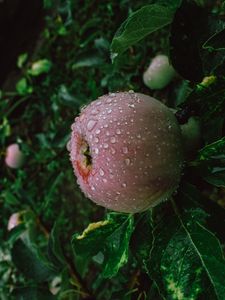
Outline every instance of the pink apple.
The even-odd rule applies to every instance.
[[[8,231],[12,230],[14,228],[19,225],[22,221],[21,220],[21,213],[19,212],[12,214],[9,219],[8,224],[8,228],[7,226]]]
[[[8,167],[16,169],[21,167],[24,161],[24,155],[21,151],[18,144],[15,143],[8,146],[6,152],[5,162]]]
[[[70,157],[78,183],[86,196],[99,205],[119,212],[134,213],[143,211],[169,198],[178,186],[180,179],[183,162],[183,154],[181,133],[180,128],[173,113],[162,103],[151,97],[131,91],[129,92],[120,92],[102,96],[88,105],[75,120],[72,129],[71,139],[69,143]]]

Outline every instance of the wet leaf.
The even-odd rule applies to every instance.
[[[123,265],[127,262],[128,258],[128,252],[130,237],[133,230],[133,217],[130,215],[119,214],[115,213],[111,213],[106,220],[90,224],[84,231],[81,235],[75,234],[72,241],[74,251],[76,255],[81,256],[85,259],[87,259],[101,252],[104,256],[103,277],[110,277],[114,276]]]
[[[151,4],[153,5],[148,5],[143,7],[130,15],[117,31],[112,41],[111,47],[112,59],[115,58],[126,50],[131,46],[142,39],[146,36],[155,31],[171,23],[174,13],[173,9],[155,4]]]
[[[12,250],[12,258],[13,262],[16,266],[27,278],[31,278],[35,280],[37,282],[42,282],[47,280],[54,274],[52,268],[50,268],[48,264],[42,259],[40,257],[35,248],[29,248],[23,241],[19,239],[14,244]]]

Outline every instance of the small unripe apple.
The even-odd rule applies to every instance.
[[[72,127],[71,139],[69,143],[70,157],[78,183],[86,196],[99,205],[119,212],[134,213],[143,211],[169,198],[179,185],[183,161],[183,155],[181,131],[174,114],[162,103],[151,97],[131,91],[114,93],[101,97],[87,106],[76,119]]]
[[[187,123],[181,125],[181,130],[183,138],[184,144],[184,148],[187,155],[188,156],[193,154],[200,148],[201,144],[201,125],[199,119],[196,117],[190,117]]]
[[[18,213],[13,213],[10,217],[9,219],[7,228],[8,230],[9,231],[16,227],[17,226],[22,222],[21,217],[21,212],[16,212]]]
[[[173,67],[170,63],[168,57],[165,55],[160,54],[153,58],[149,66],[145,72],[144,71],[143,78],[144,84],[151,89],[162,89],[168,85],[174,77],[176,73],[176,72]]]
[[[5,162],[8,167],[16,169],[21,167],[24,161],[24,155],[20,149],[18,144],[15,143],[8,146],[6,152]]]

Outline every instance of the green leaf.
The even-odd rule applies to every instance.
[[[203,49],[207,49],[211,51],[214,51],[225,50],[225,42],[224,44],[225,36],[225,29],[220,30],[222,31],[217,32],[212,36],[202,45]]]
[[[103,277],[110,277],[114,276],[123,265],[127,262],[128,258],[128,250],[130,238],[131,234],[133,230],[133,219],[132,215],[127,215],[115,213],[110,213],[106,220],[94,223],[89,224],[89,226],[85,229],[81,235],[75,234],[72,240],[73,248],[76,255],[81,256],[85,259],[89,259],[100,252],[104,255],[104,264]]]
[[[150,253],[149,259],[146,263],[146,268],[149,275],[156,283],[163,299],[185,300],[194,299],[199,299],[199,297],[224,300],[225,290],[225,263],[219,241],[205,226],[206,213],[198,208],[194,208],[179,212],[175,203],[173,209],[169,209],[160,216],[153,218],[153,244]],[[183,200],[179,196],[179,201]]]
[[[225,117],[225,90],[224,86],[225,80],[218,77],[215,81],[207,86],[205,86],[202,84],[197,85],[195,89],[190,93],[186,100],[181,106],[185,106],[187,105],[199,114],[199,116],[202,120],[205,123],[213,118],[221,117]],[[207,77],[210,78],[212,77]]]
[[[213,143],[206,146],[202,149],[199,151],[197,159],[193,162],[193,166],[197,167],[196,168],[197,173],[202,177],[209,183],[219,187],[225,187],[225,137]]]
[[[152,246],[153,239],[152,230],[151,216],[151,212],[149,209],[147,212],[143,213],[140,215],[135,223],[135,229],[133,233],[132,232],[131,242],[131,246],[132,252],[137,259],[140,263],[141,265],[149,258],[149,254]]]
[[[211,144],[206,146],[199,151],[198,154],[198,160],[201,161],[210,160],[214,158],[215,159],[225,159],[225,137]]]
[[[18,68],[22,68],[26,61],[27,61],[28,55],[27,53],[23,53],[20,55],[19,56],[17,60],[17,64]]]
[[[98,51],[91,51],[93,52],[85,53],[80,57],[77,60],[72,66],[72,70],[79,69],[77,68],[90,67],[94,67],[102,65],[104,62],[104,61],[103,57],[101,57]]]
[[[33,279],[37,282],[42,282],[47,280],[54,274],[52,269],[37,253],[37,252],[33,246],[28,247],[23,241],[19,239],[14,243],[11,254],[12,254],[12,259],[17,268],[28,278],[32,278]]]
[[[142,39],[146,36],[167,25],[171,23],[174,15],[174,10],[167,7],[155,4],[151,4],[143,7],[130,15],[122,24],[116,33],[112,41],[111,47],[112,59],[116,58],[117,56],[121,54],[131,46]]]
[[[105,264],[104,268],[103,273],[102,272],[103,277],[108,278],[115,276],[120,268],[125,264],[127,263],[128,259],[128,255],[129,243],[131,235],[133,231],[133,219],[132,215],[130,215],[120,225],[107,239],[103,253],[105,257]]]
[[[65,266],[65,257],[64,257],[61,245],[60,236],[60,230],[59,223],[56,221],[51,231],[48,243],[48,256],[51,262],[60,270]]]
[[[40,289],[42,288],[30,287],[24,287],[20,288],[17,288],[13,290],[12,295],[13,299],[20,300],[53,300],[57,298],[51,294],[48,290]]]
[[[45,59],[40,59],[42,60],[39,60],[33,63],[31,67],[28,71],[28,74],[32,76],[38,76],[44,73],[48,73],[50,70],[52,66],[52,64],[49,60]]]
[[[26,78],[23,78],[19,80],[16,85],[16,89],[19,95],[23,96],[26,95],[30,94],[34,91],[33,90],[32,86],[29,85]]]

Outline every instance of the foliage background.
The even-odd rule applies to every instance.
[[[179,17],[175,18],[172,26],[167,25],[134,44],[128,44],[127,51],[118,43],[121,31],[117,31],[123,21],[135,11],[146,5],[156,3],[168,8],[168,16],[173,15],[180,1],[151,1],[105,1],[101,3],[97,1],[45,0],[43,4],[43,22],[38,37],[32,49],[25,49],[19,54],[11,72],[7,74],[0,93],[0,143],[1,147],[0,194],[0,299],[118,299],[225,299],[225,272],[223,254],[218,238],[224,243],[224,162],[224,78],[221,70],[225,56],[223,52],[217,52],[215,44],[212,51],[202,53],[198,56],[187,56],[186,63],[179,57],[183,50],[177,46],[182,38],[176,31],[179,26]],[[111,91],[132,90],[151,95],[175,108],[185,101],[189,108],[197,103],[203,114],[204,135],[201,147],[218,140],[217,144],[205,148],[189,160],[180,188],[173,202],[166,203],[150,212],[134,216],[110,213],[106,215],[105,209],[96,206],[86,199],[77,186],[66,147],[70,134],[70,126],[82,106]],[[142,81],[142,74],[152,57],[159,52],[168,53],[181,76],[162,91],[153,92],[145,87]],[[24,166],[18,170],[9,169],[4,162],[7,144],[18,142],[26,157]],[[198,88],[199,78],[213,74],[218,76],[218,81],[206,90]],[[21,212],[21,224],[11,232],[7,231],[8,218],[15,212]],[[195,46],[194,39],[200,39],[192,34],[195,24],[187,18],[188,44]],[[218,3],[209,10],[222,19],[224,13],[222,3]],[[103,223],[88,228],[86,239],[76,239],[89,224],[105,219]],[[211,36],[224,28],[221,20],[210,27]],[[194,66],[203,61],[204,68],[188,73],[185,64]],[[214,50],[215,61],[212,68],[206,63]],[[110,44],[112,53],[120,51],[113,64],[110,58]],[[197,8],[194,4],[186,10],[192,12]],[[199,31],[201,38],[210,35]],[[125,261],[121,263],[121,257],[125,257]],[[189,53],[194,53],[192,46]]]

